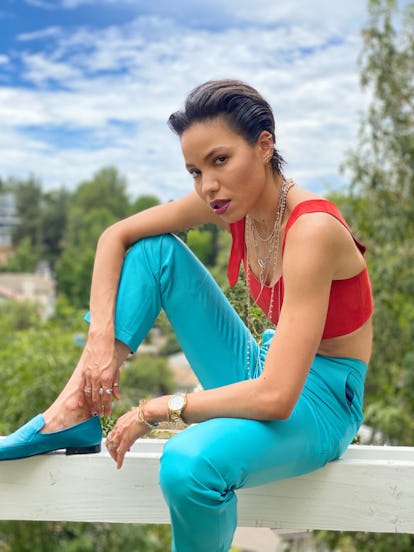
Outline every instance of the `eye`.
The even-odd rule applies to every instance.
[[[221,155],[217,157],[216,157],[214,161],[215,165],[221,165],[225,163],[228,158],[226,155]]]
[[[201,174],[201,171],[199,169],[195,169],[195,168],[188,171],[190,175],[194,179],[198,178]]]

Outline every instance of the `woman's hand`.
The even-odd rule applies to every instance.
[[[114,428],[110,432],[107,437],[106,446],[110,454],[117,464],[117,470],[122,467],[125,455],[135,441],[150,431],[145,425],[139,422],[138,417],[138,408],[134,408],[119,418]]]
[[[101,336],[89,337],[80,361],[82,364],[82,376],[79,387],[79,407],[88,406],[92,414],[106,415],[110,415],[112,408],[112,397],[118,400],[120,399],[119,384],[119,366],[113,334],[109,333],[107,336]]]

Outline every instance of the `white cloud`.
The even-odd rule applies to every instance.
[[[290,26],[294,24],[311,29],[316,32],[320,29],[327,29],[332,35],[358,30],[366,15],[366,2],[359,0],[350,0],[346,2],[333,2],[329,0],[292,0],[285,2],[274,0],[225,0],[196,0],[157,0],[157,2],[148,2],[148,0],[25,0],[30,4],[47,9],[62,9],[73,10],[83,6],[96,7],[102,9],[115,7],[119,10],[127,9],[132,15],[139,16],[151,14],[157,14],[161,17],[171,19],[181,24],[191,26],[195,24],[200,28],[204,26],[211,28],[217,27],[222,29],[243,24],[250,26],[255,24],[264,25],[276,25]],[[398,0],[403,4],[409,0]]]
[[[0,130],[0,174],[22,176],[32,171],[48,186],[64,183],[74,186],[104,165],[113,164],[128,177],[132,194],[151,190],[166,199],[179,195],[192,185],[184,171],[178,141],[167,128],[166,121],[170,113],[182,106],[186,93],[196,84],[211,78],[233,77],[245,80],[263,92],[275,110],[279,146],[289,163],[289,172],[304,185],[338,179],[337,170],[345,149],[353,144],[357,127],[358,111],[362,98],[359,91],[356,67],[356,59],[360,44],[350,13],[360,18],[361,8],[348,2],[349,12],[341,8],[339,18],[327,25],[299,0],[274,7],[275,3],[256,0],[254,14],[248,2],[237,3],[236,16],[245,23],[221,30],[193,29],[161,17],[140,17],[123,26],[113,26],[102,29],[79,28],[71,33],[53,26],[19,38],[28,42],[48,35],[55,46],[49,50],[26,51],[21,55],[22,75],[31,87],[0,88],[0,120],[12,122]],[[87,134],[79,134],[79,145],[63,145],[32,129],[37,126],[72,131],[87,129]],[[66,0],[66,7],[73,6],[83,0]],[[322,10],[322,0],[318,0],[315,11]],[[275,23],[276,17],[286,22],[283,26]],[[220,3],[213,0],[210,10]],[[114,119],[127,126],[113,124]],[[236,6],[232,0],[227,5]]]
[[[80,78],[81,72],[74,66],[67,63],[55,61],[40,54],[24,54],[22,57],[22,61],[26,68],[24,72],[24,78],[34,84],[40,85],[48,81],[58,82],[63,86],[70,86],[70,83],[73,79]]]
[[[263,24],[279,23],[286,25],[296,25],[303,26],[316,31],[320,29],[328,30],[332,34],[347,32],[351,29],[357,30],[366,13],[366,4],[358,0],[351,0],[347,2],[333,2],[329,0],[314,0],[310,2],[306,0],[292,0],[288,2],[277,2],[270,0],[257,0],[253,3],[247,0],[240,2],[232,0],[233,8],[238,19],[248,22],[257,22]]]
[[[62,33],[61,28],[56,26],[52,26],[37,31],[22,33],[18,34],[16,38],[17,40],[22,42],[42,39],[49,38],[58,38]]]

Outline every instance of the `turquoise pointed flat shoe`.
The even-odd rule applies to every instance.
[[[19,429],[5,438],[0,440],[0,460],[9,460],[28,457],[45,453],[61,449],[66,449],[66,455],[77,454],[96,453],[101,451],[102,430],[99,417],[96,416],[64,429],[60,431],[48,433],[40,433],[45,424],[44,416],[40,413]]]

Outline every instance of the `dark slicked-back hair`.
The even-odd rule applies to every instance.
[[[246,140],[249,144],[254,145],[262,131],[269,131],[275,144],[275,123],[271,107],[265,99],[252,87],[242,81],[225,79],[226,80],[212,80],[200,85],[191,91],[186,100],[184,110],[173,113],[168,120],[169,127],[179,136],[195,122],[200,122],[214,119],[218,117],[223,117],[231,128]],[[281,174],[285,161],[275,147],[271,162],[274,170]]]

